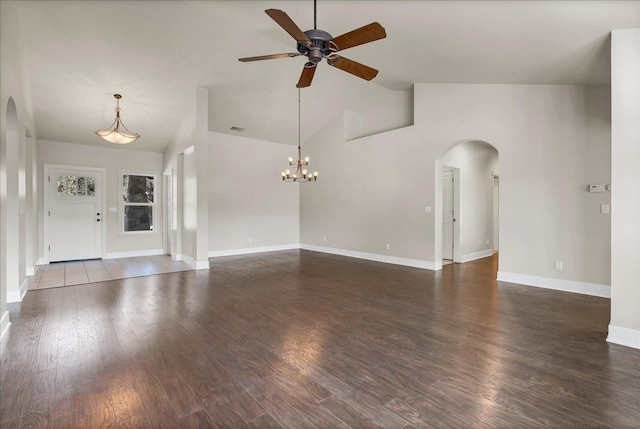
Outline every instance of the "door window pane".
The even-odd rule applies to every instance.
[[[95,196],[96,186],[95,181],[95,177],[90,176],[88,177],[87,178],[87,196]]]
[[[76,195],[77,191],[76,176],[71,175],[73,176],[68,176],[67,187],[67,194],[70,195]]]
[[[81,196],[85,196],[86,194],[86,178],[84,177],[78,177],[77,180],[77,195]]]
[[[149,231],[153,230],[153,216],[152,212],[153,206],[126,205],[124,208],[124,231]]]
[[[58,176],[57,181],[57,191],[58,195],[66,195],[67,185],[67,176]]]

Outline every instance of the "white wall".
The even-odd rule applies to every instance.
[[[424,185],[428,169],[420,157],[421,146],[416,139],[415,127],[409,127],[351,141],[344,142],[344,117],[340,111],[338,116],[302,145],[304,151],[310,155],[313,162],[313,170],[319,170],[318,182],[301,188],[301,244],[420,260],[427,260],[428,244],[426,236]],[[386,250],[387,243],[391,249]]]
[[[207,138],[208,128],[209,90],[201,87],[194,88],[192,108],[186,112],[177,130],[164,152],[164,172],[172,175],[174,210],[173,215],[177,229],[171,231],[174,245],[173,254],[180,259],[184,258],[193,264],[196,269],[208,268],[208,193],[206,187],[208,168],[207,162],[208,156],[208,143]]]
[[[227,254],[233,251],[293,245],[297,246],[299,242],[299,186],[315,186],[315,183],[302,184],[282,182],[280,174],[281,169],[288,167],[287,156],[296,157],[296,146],[274,143],[213,132],[209,132],[209,250],[211,255]],[[314,166],[312,158],[310,168]]]
[[[493,249],[493,173],[497,174],[498,153],[494,148],[482,142],[474,141],[468,141],[460,144],[451,149],[442,159],[442,165],[459,169],[460,212],[455,216],[459,225],[461,242],[453,245],[460,246],[462,261],[473,258],[475,254]]]
[[[611,237],[612,244],[611,261],[612,274],[611,279],[612,292],[611,309],[611,318],[608,341],[640,348],[640,78],[640,29],[612,31],[612,214]]]
[[[118,213],[111,213],[105,210],[107,228],[106,239],[106,246],[107,258],[111,253],[126,252],[156,252],[162,249],[162,233],[163,229],[162,208],[162,177],[163,153],[119,149],[59,142],[40,140],[38,144],[38,168],[42,173],[45,164],[62,165],[101,168],[106,168],[107,172],[105,187],[107,207],[117,207]],[[120,173],[128,171],[151,173],[156,174],[156,189],[155,194],[158,198],[155,217],[155,232],[148,235],[124,235],[120,233],[122,217],[120,203],[122,191]],[[39,220],[42,232],[44,217],[44,192],[41,186],[40,197],[41,211]],[[44,237],[41,233],[40,242],[40,256],[43,256]]]
[[[195,260],[196,255],[197,231],[197,184],[196,158],[195,151],[190,149],[183,153],[182,175],[181,177],[182,215],[182,250],[184,255]]]
[[[255,77],[240,85],[224,85],[212,87],[210,91],[209,130],[227,134],[238,135],[229,127],[239,126],[245,129],[241,136],[279,143],[296,144],[298,131],[297,97],[298,93],[294,86],[299,77],[303,62],[290,68],[295,59],[287,64],[270,62],[242,64],[243,73],[252,73]],[[351,137],[360,137],[413,124],[413,94],[412,90],[394,91],[340,71],[322,67],[314,77],[313,86],[302,89],[301,102],[301,125],[302,141],[306,140],[335,115],[339,112],[325,106],[343,106],[361,118],[357,125],[351,128]]]
[[[479,139],[494,145],[500,152],[500,271],[544,278],[589,283],[606,286],[610,284],[610,271],[598,252],[590,252],[587,243],[594,237],[605,237],[608,229],[608,215],[599,215],[599,207],[593,204],[593,194],[587,193],[587,185],[594,179],[588,167],[599,164],[603,175],[611,174],[606,159],[599,158],[589,150],[588,132],[598,132],[603,138],[602,145],[609,145],[606,135],[610,124],[597,118],[588,106],[592,103],[608,106],[607,90],[591,91],[588,87],[559,85],[456,85],[418,84],[416,88],[416,123],[420,125],[421,137],[428,159],[437,158],[456,142],[471,139]],[[554,270],[555,260],[563,261],[563,271]],[[599,246],[606,247],[608,243],[603,239]],[[427,183],[427,190],[435,189]],[[592,221],[597,214],[599,222]]]
[[[436,166],[447,151],[462,141],[482,140],[494,146],[500,154],[500,271],[560,282],[594,283],[599,294],[607,295],[611,272],[605,259],[609,218],[599,213],[599,202],[608,199],[607,194],[598,195],[587,193],[587,185],[595,180],[607,183],[610,170],[606,157],[600,156],[610,144],[608,136],[610,126],[606,118],[609,101],[607,89],[565,85],[515,85],[415,84],[414,126],[351,141],[344,142],[344,118],[342,114],[302,145],[314,158],[320,174],[317,184],[301,190],[301,242],[309,244],[422,261],[435,268],[441,257],[441,210],[438,191],[441,187],[441,175]],[[554,270],[555,260],[563,261],[564,271]],[[598,140],[598,148],[592,147],[593,139]],[[425,206],[431,206],[432,212],[425,212]]]
[[[26,225],[34,210],[33,201],[26,198],[26,166],[32,163],[37,154],[27,147],[27,128],[33,133],[31,138],[36,139],[29,82],[25,79],[27,66],[24,54],[21,18],[18,4],[14,2],[0,2],[0,9],[0,90],[0,336],[4,336],[9,327],[9,315],[7,311],[7,297],[12,296],[11,301],[20,300],[26,286],[26,274],[29,269],[33,269],[33,242],[28,240],[26,231],[35,229],[33,225]],[[24,173],[22,183],[20,183],[20,172]]]

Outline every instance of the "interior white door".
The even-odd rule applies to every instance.
[[[49,222],[49,258],[50,262],[102,258],[102,230],[103,226],[102,199],[102,187],[103,179],[101,171],[52,169],[49,172],[49,206],[48,210]]]
[[[452,170],[443,170],[442,176],[443,194],[442,228],[443,234],[442,240],[443,244],[442,254],[444,259],[453,260],[453,253],[454,217],[454,176]]]
[[[493,246],[494,244],[493,250],[497,252],[499,249],[499,177],[494,175],[493,192]]]

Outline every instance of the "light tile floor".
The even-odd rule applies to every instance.
[[[191,270],[191,266],[185,262],[172,260],[169,255],[160,255],[156,256],[149,256],[114,259],[80,261],[53,263],[46,265],[38,266],[34,276],[29,278],[28,290],[33,290],[105,281],[117,279],[136,277],[173,272]]]

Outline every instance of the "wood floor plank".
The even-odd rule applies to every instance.
[[[241,416],[237,414],[233,406],[225,400],[218,401],[210,402],[206,405],[205,410],[213,422],[215,427],[220,429],[231,428],[248,428],[247,424]]]
[[[448,266],[437,272],[298,250],[213,259],[210,270],[188,271],[27,292],[21,304],[8,304],[12,323],[0,359],[0,425],[4,427],[103,428],[138,427],[169,427],[336,428],[359,427],[534,428],[539,427],[640,428],[640,351],[606,343],[610,303],[606,299],[496,282],[497,256]],[[123,263],[136,273],[172,268],[168,264],[131,258]],[[66,264],[50,264],[40,278],[64,282]],[[104,271],[133,276],[123,264],[103,260]],[[71,278],[80,272],[71,265],[67,271]]]
[[[248,422],[249,427],[253,429],[279,429],[283,427],[268,413],[260,416]]]
[[[199,399],[192,390],[186,380],[180,373],[176,373],[174,376],[162,379],[160,382],[164,388],[173,407],[173,410],[178,417],[183,417],[193,413],[203,408],[202,404]]]
[[[365,416],[344,402],[335,398],[331,397],[323,400],[320,404],[345,423],[348,427],[355,428],[381,428],[381,427]]]
[[[242,417],[245,422],[248,422],[266,413],[265,410],[255,398],[246,391],[242,393],[228,397],[227,399],[236,413]]]
[[[211,419],[208,414],[204,409],[202,409],[183,417],[180,421],[180,426],[184,429],[201,429],[218,428]]]

